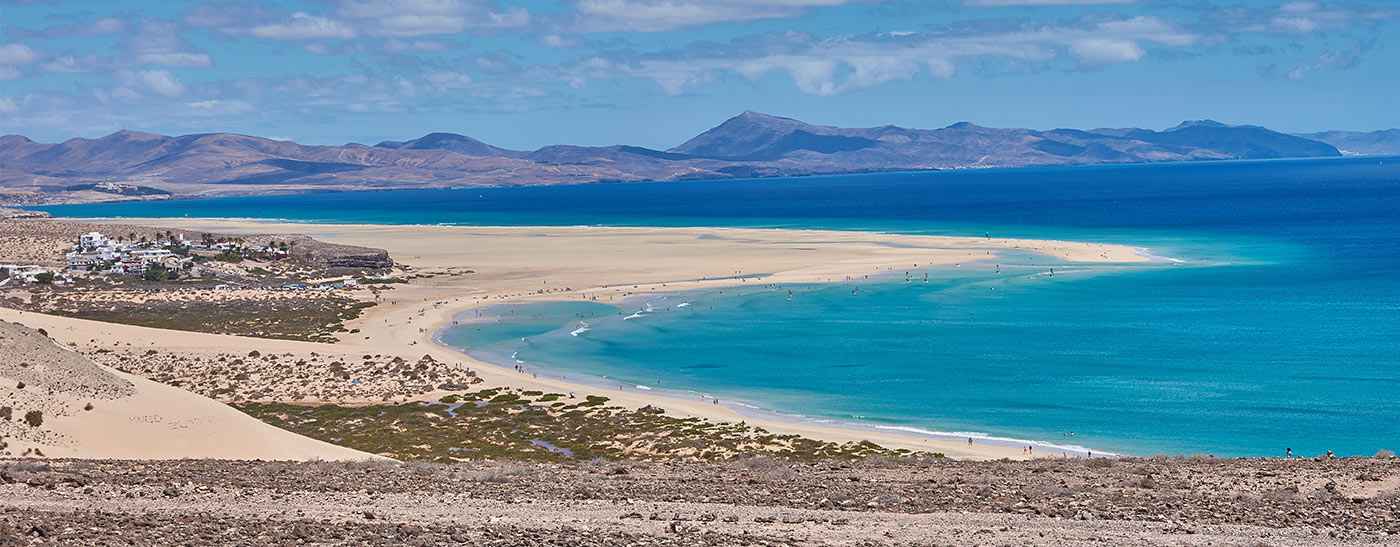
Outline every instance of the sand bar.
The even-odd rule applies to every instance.
[[[744,421],[776,433],[795,434],[833,442],[869,440],[888,447],[941,453],[963,459],[1022,458],[1019,448],[925,438],[896,432],[859,430],[745,416],[725,406],[650,393],[611,390],[526,375],[475,360],[433,343],[431,336],[457,314],[481,306],[517,301],[596,300],[618,302],[627,295],[753,283],[798,283],[827,282],[919,268],[944,267],[993,258],[998,251],[1036,251],[1068,262],[1125,264],[1149,262],[1136,248],[1120,245],[1063,241],[904,235],[862,232],[720,228],[586,227],[484,227],[400,225],[339,225],[267,222],[243,219],[158,218],[120,221],[167,228],[235,234],[305,234],[324,241],[387,249],[396,261],[416,267],[416,273],[431,275],[385,293],[384,301],[347,326],[362,330],[335,347],[361,347],[383,353],[428,354],[445,362],[463,362],[479,372],[488,385],[607,396],[614,403],[631,409],[654,404],[677,416],[695,416],[720,421]],[[0,310],[0,317],[37,327],[45,326],[60,340],[65,336],[110,336],[132,344],[196,351],[297,350],[324,346],[310,343],[179,332],[90,322]],[[739,281],[733,277],[757,274],[763,277]]]

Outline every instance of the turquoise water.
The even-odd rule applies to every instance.
[[[809,417],[1054,442],[1067,442],[1126,454],[1209,453],[1224,456],[1322,453],[1363,454],[1400,446],[1400,159],[1369,158],[890,174],[794,179],[293,196],[47,208],[55,214],[79,216],[241,216],[300,220],[409,223],[680,225],[803,227],[1011,237],[1046,237],[1127,243],[1182,262],[1085,267],[1027,254],[1000,258],[1000,272],[991,264],[968,264],[951,271],[916,272],[846,284],[767,287],[750,281],[726,290],[659,295],[613,307],[492,308],[482,320],[442,334],[443,340],[508,364],[517,359],[534,369],[599,378],[618,383],[709,394]]]

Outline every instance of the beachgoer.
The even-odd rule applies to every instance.
[[[970,436],[968,439],[968,444],[971,445],[973,444],[973,440]]]
[[[1292,448],[1286,448],[1286,458],[1292,458],[1293,456],[1291,449]]]

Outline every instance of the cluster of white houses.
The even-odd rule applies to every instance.
[[[140,274],[155,266],[161,266],[171,273],[190,268],[191,257],[178,255],[164,246],[158,246],[155,242],[125,243],[110,239],[96,231],[80,236],[79,241],[66,256],[69,270],[94,271],[101,273],[130,274]],[[273,260],[285,259],[290,256],[287,250],[261,244],[244,246],[231,242],[215,242],[205,239],[187,240],[182,233],[170,238],[169,246],[188,249],[206,250],[231,253],[242,257],[252,255]]]
[[[78,243],[66,254],[67,270],[108,274],[144,275],[155,269],[164,269],[162,279],[172,279],[185,272],[197,277],[210,271],[194,264],[196,255],[186,250],[201,250],[236,256],[232,260],[255,257],[273,260],[290,258],[287,244],[281,246],[266,244],[242,245],[237,242],[213,242],[207,235],[198,240],[187,240],[182,234],[172,235],[167,242],[145,241],[130,243],[110,239],[96,231],[79,236]],[[37,265],[0,265],[0,286],[16,283],[32,283],[36,282],[60,284],[73,281],[68,275]],[[329,290],[357,287],[357,280],[350,276],[311,281],[307,284],[290,284],[281,286],[280,290]],[[214,290],[244,289],[249,287],[220,284]],[[278,290],[270,286],[261,289]],[[226,259],[222,255],[213,259]]]
[[[176,255],[169,249],[137,244],[128,244],[112,240],[97,232],[91,232],[80,236],[78,244],[66,256],[68,270],[89,271],[116,274],[142,274],[152,267],[159,266],[170,272],[177,272],[187,268],[190,258]],[[182,240],[174,243],[183,245]]]

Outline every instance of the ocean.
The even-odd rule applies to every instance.
[[[726,289],[651,295],[616,306],[563,303],[498,306],[484,312],[492,321],[441,332],[443,342],[509,366],[515,359],[547,373],[685,393],[701,393],[807,419],[1077,445],[1131,455],[1206,453],[1221,456],[1316,455],[1369,455],[1400,442],[1400,158],[1347,158],[868,174],[796,178],[303,195],[42,207],[58,217],[248,217],[313,222],[510,225],[730,226],[872,230],[903,233],[1063,239],[1130,244],[1162,259],[1149,264],[1075,265],[1026,252],[954,269],[902,272],[850,283],[771,287],[757,283]]]

